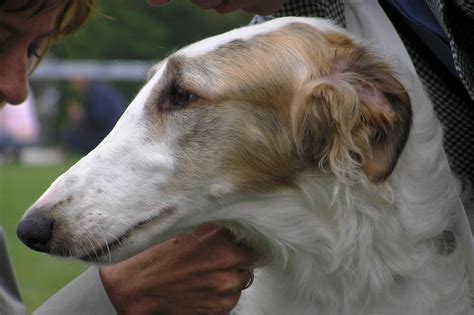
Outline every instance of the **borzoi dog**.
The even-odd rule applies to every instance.
[[[284,18],[254,26],[246,27],[204,40],[180,50],[153,67],[149,79],[108,137],[94,150],[56,180],[26,214],[18,229],[19,237],[32,248],[55,255],[72,257],[95,263],[123,260],[155,244],[204,222],[216,222],[227,227],[250,246],[260,250],[270,263],[257,271],[253,286],[244,293],[238,308],[240,314],[471,314],[471,299],[464,255],[453,227],[454,207],[459,197],[459,186],[443,156],[441,128],[432,111],[417,109],[388,63],[362,43],[328,21],[318,19]],[[54,227],[42,232],[43,226]]]

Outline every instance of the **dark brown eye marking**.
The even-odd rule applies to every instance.
[[[160,110],[166,111],[170,111],[182,109],[186,107],[194,101],[195,101],[199,98],[195,94],[178,85],[173,85],[169,93],[168,99],[160,106]]]
[[[178,86],[173,89],[171,96],[171,100],[174,106],[183,107],[185,106],[192,101],[195,96],[191,93]]]

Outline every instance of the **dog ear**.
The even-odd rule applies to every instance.
[[[406,142],[411,124],[412,114],[408,95],[387,64],[363,47],[356,47],[347,52],[347,48],[338,56],[334,56],[329,70],[314,76],[301,85],[298,95],[298,99],[292,108],[291,114],[293,133],[299,157],[304,161],[325,171],[329,171],[345,182],[354,182],[363,171],[371,182],[377,183],[382,181],[390,175]]]

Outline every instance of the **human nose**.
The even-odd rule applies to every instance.
[[[28,83],[29,61],[26,55],[22,52],[11,51],[9,54],[0,56],[0,102],[2,100],[11,104],[20,104],[26,99],[28,91],[27,87]]]

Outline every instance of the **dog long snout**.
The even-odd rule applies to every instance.
[[[49,245],[52,237],[53,232],[54,220],[48,217],[44,214],[32,211],[33,212],[25,217],[20,223],[17,228],[17,235],[22,242],[32,249],[37,251],[49,253],[50,251]]]

